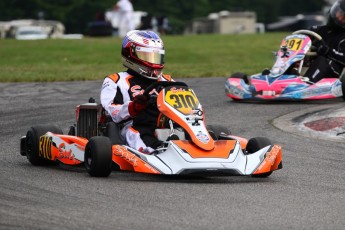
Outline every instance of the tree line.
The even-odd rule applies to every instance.
[[[265,23],[273,22],[277,20],[279,16],[284,16],[300,14],[306,14],[314,12],[321,11],[326,2],[325,0],[250,0],[132,0],[134,10],[147,12],[152,15],[157,16],[167,16],[174,33],[178,33],[182,32],[186,24],[194,18],[207,17],[208,13],[218,12],[223,10],[234,11],[255,11],[257,15],[257,21]],[[20,19],[32,19],[43,18],[49,20],[57,20],[62,22],[65,26],[68,33],[85,33],[87,28],[87,23],[96,20],[99,15],[112,8],[117,0],[103,0],[99,1],[89,0],[0,0],[0,21]]]

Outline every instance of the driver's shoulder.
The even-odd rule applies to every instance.
[[[171,76],[172,75],[167,74],[163,74],[159,77],[162,78],[159,80],[162,80],[165,81],[163,80],[168,81],[174,81]]]
[[[323,35],[328,33],[329,29],[329,27],[324,25],[317,25],[313,26],[309,29],[312,31],[322,36]]]

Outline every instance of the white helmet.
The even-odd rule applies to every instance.
[[[164,57],[165,53],[163,41],[161,39],[155,32],[151,31],[144,31],[134,30],[127,33],[123,40],[121,53],[122,55],[122,61],[124,66],[134,71],[140,75],[147,78],[153,79],[157,79],[162,73],[164,66]]]

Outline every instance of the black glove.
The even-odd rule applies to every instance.
[[[330,49],[328,45],[323,42],[325,41],[321,40],[319,40],[315,42],[314,45],[316,47],[317,53],[318,54],[322,56],[326,56],[329,52]]]

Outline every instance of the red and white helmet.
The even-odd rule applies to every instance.
[[[163,41],[161,39],[155,32],[151,31],[144,31],[134,30],[127,33],[123,40],[121,53],[122,55],[122,61],[124,66],[134,71],[144,77],[151,79],[157,79],[162,73],[164,66],[164,57],[165,53]]]

